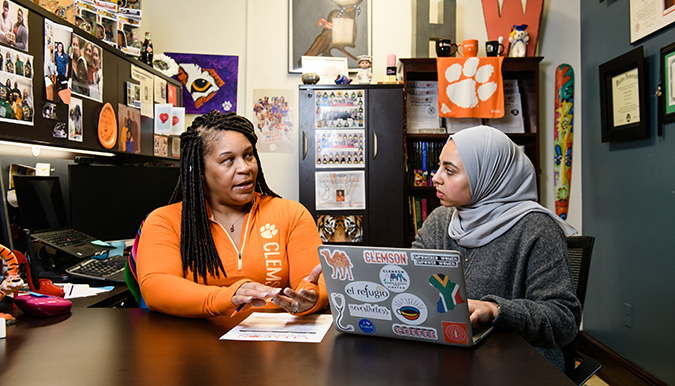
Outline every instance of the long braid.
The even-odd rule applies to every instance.
[[[182,201],[181,244],[182,268],[185,275],[190,268],[193,272],[193,279],[196,283],[200,276],[206,281],[208,275],[219,277],[221,271],[226,276],[224,268],[218,255],[210,228],[203,183],[204,167],[204,157],[210,150],[211,144],[220,130],[230,130],[239,132],[246,136],[253,146],[253,153],[258,166],[258,172],[256,186],[256,191],[269,196],[280,197],[267,186],[256,147],[257,138],[252,123],[247,119],[232,113],[223,114],[217,111],[212,112],[195,118],[191,126],[181,136],[181,145],[180,178],[171,199],[172,203]]]

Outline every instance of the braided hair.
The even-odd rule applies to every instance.
[[[222,263],[218,255],[210,229],[204,187],[204,158],[212,149],[212,145],[219,137],[223,130],[232,130],[243,134],[251,143],[258,168],[255,192],[275,197],[280,197],[270,189],[265,181],[260,161],[256,147],[257,138],[253,125],[247,118],[231,113],[224,114],[216,110],[195,118],[190,127],[181,136],[180,178],[171,198],[170,203],[182,202],[181,239],[181,252],[183,273],[187,274],[188,269],[193,270],[193,279],[196,283],[201,275],[206,284],[208,274],[219,278],[221,272],[226,276]]]

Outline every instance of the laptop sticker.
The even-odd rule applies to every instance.
[[[369,304],[349,304],[349,312],[350,316],[383,320],[392,320],[391,312],[388,308],[376,305],[377,304]]]
[[[443,332],[445,341],[449,343],[468,344],[468,340],[467,325],[464,323],[454,322],[450,322],[442,321],[443,328]]]
[[[370,320],[366,319],[361,319],[359,322],[359,327],[363,332],[367,334],[371,334],[375,332],[375,327],[373,323]]]
[[[402,268],[395,265],[387,265],[382,267],[380,271],[380,280],[383,285],[388,289],[394,292],[398,293],[403,292],[407,290],[410,284],[410,278],[407,272]]]
[[[455,268],[459,266],[459,256],[453,255],[439,255],[431,253],[411,253],[411,258],[416,266],[445,266]]]
[[[439,291],[439,300],[437,303],[437,312],[441,313],[445,313],[450,310],[454,310],[456,305],[464,302],[460,294],[460,286],[456,283],[452,282],[445,274],[433,274],[429,279],[429,283]]]
[[[365,302],[381,302],[388,299],[390,295],[389,291],[380,284],[368,281],[356,281],[348,283],[345,287],[345,292],[354,299]]]
[[[352,262],[344,251],[338,250],[334,251],[331,257],[330,251],[325,249],[320,251],[320,253],[324,258],[326,262],[332,268],[332,272],[331,279],[348,280],[353,280],[352,268],[353,266]]]
[[[417,325],[424,323],[426,321],[428,314],[428,309],[422,300],[418,297],[411,294],[404,293],[396,296],[392,301],[392,308],[394,311],[396,317],[401,321],[408,324]]]
[[[343,326],[342,321],[344,315],[345,303],[345,298],[343,294],[337,293],[331,293],[330,296],[334,307],[337,313],[334,317],[335,325],[338,330],[344,331],[353,332],[355,329],[353,325],[349,325]]]
[[[431,340],[438,340],[438,335],[437,330],[433,328],[412,326],[397,324],[392,324],[392,330],[396,335],[404,337],[408,337],[424,339]]]

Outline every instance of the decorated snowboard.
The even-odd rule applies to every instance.
[[[574,72],[571,66],[567,64],[562,64],[556,68],[555,83],[555,96],[554,151],[555,156],[554,163],[554,180],[555,206],[556,214],[566,221],[568,213],[572,164],[573,124],[574,94]]]

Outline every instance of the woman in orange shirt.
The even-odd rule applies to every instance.
[[[186,317],[232,316],[243,308],[255,307],[280,308],[294,314],[306,314],[323,309],[328,303],[317,251],[321,242],[315,223],[307,210],[299,203],[281,198],[266,185],[255,145],[257,138],[250,120],[232,113],[224,114],[215,111],[196,118],[181,138],[181,176],[171,204],[153,211],[143,225],[137,253],[138,276],[141,293],[148,308],[169,314]]]

